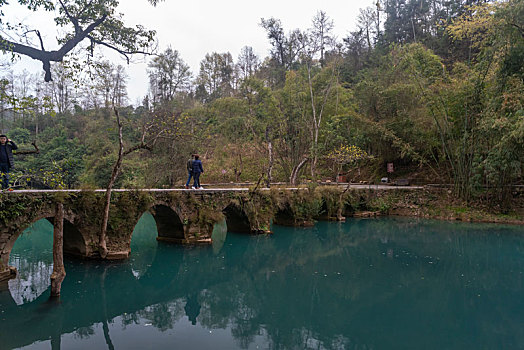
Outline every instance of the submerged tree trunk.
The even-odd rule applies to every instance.
[[[63,226],[64,214],[63,203],[58,202],[54,219],[53,242],[53,272],[51,276],[51,297],[57,297],[60,295],[61,285],[66,275],[63,258]]]

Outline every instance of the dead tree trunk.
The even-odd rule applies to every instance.
[[[60,296],[61,285],[66,275],[63,258],[63,226],[64,214],[63,203],[58,202],[54,219],[53,244],[53,272],[51,276],[51,297],[56,297]]]

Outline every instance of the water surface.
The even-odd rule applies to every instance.
[[[59,301],[50,300],[49,276],[52,270],[52,226],[44,221],[38,222],[16,242],[9,262],[20,270],[19,278],[9,282],[9,288],[0,292],[0,348],[48,349],[60,346],[64,349],[257,349],[524,349],[524,228],[516,226],[454,223],[403,218],[362,219],[339,223],[320,222],[313,228],[288,228],[274,226],[274,236],[251,236],[226,232],[224,225],[215,229],[213,247],[183,247],[156,242],[156,227],[152,216],[145,214],[133,234],[131,258],[127,262],[110,263],[66,259],[66,276]]]

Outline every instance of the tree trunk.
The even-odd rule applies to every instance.
[[[272,181],[272,170],[274,161],[273,154],[273,148],[271,139],[269,135],[270,127],[266,128],[266,139],[268,146],[268,161],[267,176],[266,187],[269,188]]]
[[[111,195],[113,186],[120,171],[124,154],[123,138],[122,131],[122,125],[120,121],[118,110],[114,108],[115,113],[119,130],[119,150],[117,162],[115,163],[109,183],[106,189],[105,202],[102,225],[99,238],[99,251],[102,258],[106,258],[108,252],[107,248],[106,237],[107,227],[109,215]]]
[[[116,116],[119,132],[119,148],[118,157],[113,169],[111,177],[106,189],[105,202],[102,224],[99,237],[99,251],[102,258],[106,258],[108,252],[107,248],[106,237],[110,206],[111,195],[114,184],[121,170],[123,159],[125,156],[137,150],[144,149],[151,151],[158,138],[163,131],[162,131],[156,136],[151,144],[145,143],[146,132],[148,128],[144,128],[142,136],[141,143],[134,146],[124,151],[123,137],[122,124],[120,120],[118,109],[113,107],[114,112]]]
[[[56,297],[60,296],[61,285],[66,275],[63,258],[63,226],[64,214],[63,203],[58,202],[54,219],[53,244],[53,272],[51,276],[51,297]]]
[[[296,185],[298,175],[300,171],[307,162],[310,159],[308,158],[303,158],[302,161],[293,168],[290,178],[290,184],[292,185]]]
[[[317,154],[318,134],[319,120],[317,119],[317,115],[314,100],[314,96],[312,84],[311,67],[309,62],[307,66],[308,78],[308,85],[310,94],[312,113],[313,135],[313,160],[311,166],[311,176],[313,180],[315,178],[316,170]]]
[[[236,183],[239,183],[241,174],[242,174],[243,170],[243,161],[242,156],[241,154],[237,155],[239,156],[240,165],[238,169],[237,167],[234,168],[235,180]]]

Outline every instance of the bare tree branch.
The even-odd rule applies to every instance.
[[[119,53],[126,58],[127,63],[129,64],[130,60],[129,56],[127,55],[136,54],[142,54],[149,55],[149,53],[144,51],[136,50],[138,51],[128,51],[117,48],[117,47],[102,41],[96,39],[89,35],[86,37],[91,40],[91,42],[99,45],[107,47]]]
[[[34,141],[30,144],[32,144],[35,149],[36,150],[18,151],[14,151],[16,155],[22,155],[35,154],[39,154],[40,152],[40,151],[37,145],[36,146],[36,141]]]

